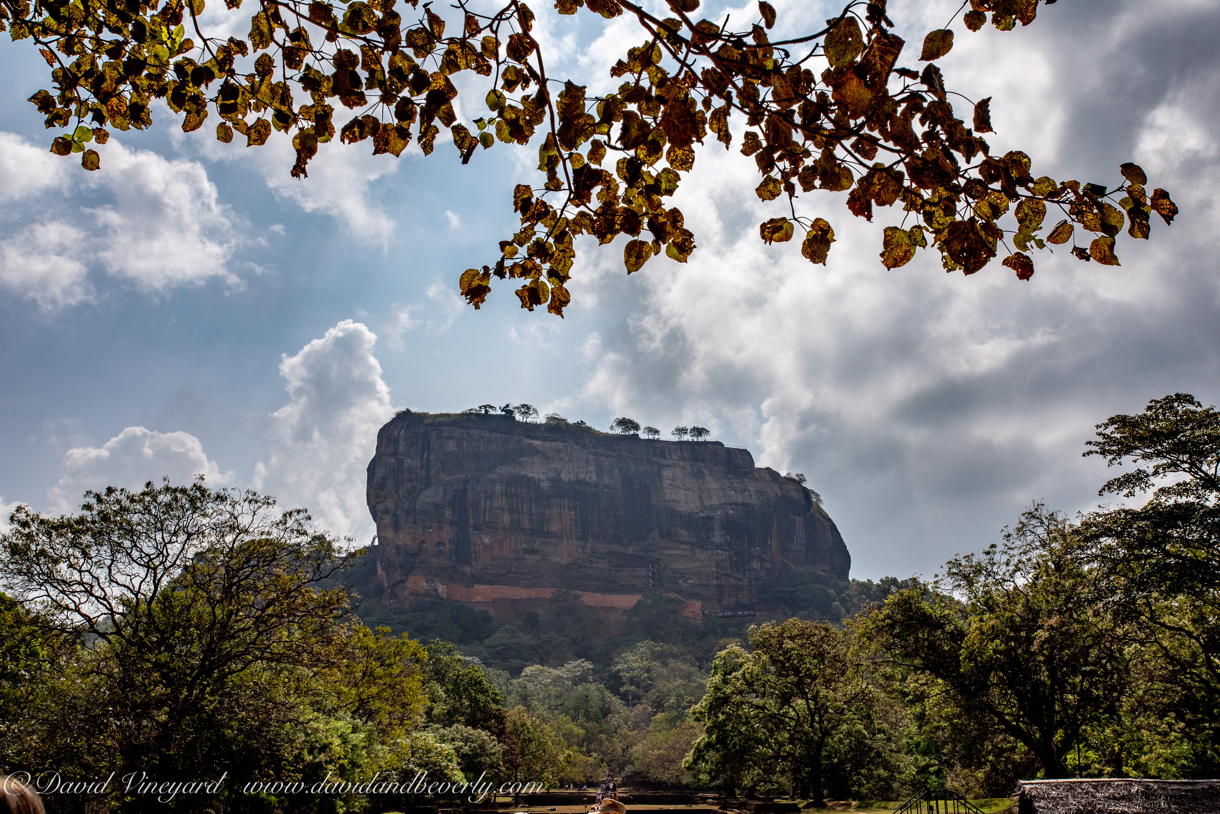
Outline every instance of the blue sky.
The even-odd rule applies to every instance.
[[[580,245],[566,320],[519,310],[509,287],[496,290],[481,312],[465,307],[455,293],[459,271],[494,260],[496,242],[512,233],[512,184],[530,179],[529,154],[499,145],[462,167],[448,144],[432,156],[372,157],[367,144],[325,149],[304,183],[289,178],[290,150],[275,139],[261,150],[215,143],[203,132],[185,136],[165,111],[151,132],[120,134],[102,149],[102,171],[90,174],[46,152],[50,137],[26,97],[48,83],[43,62],[27,43],[0,47],[0,436],[0,505],[63,511],[78,505],[83,489],[204,473],[212,483],[260,489],[310,509],[324,526],[364,542],[373,532],[363,504],[363,475],[378,428],[397,408],[452,412],[482,403],[524,402],[605,428],[619,414],[661,428],[700,423],[726,444],[749,447],[759,465],[805,473],[845,535],[856,576],[931,574],[951,555],[986,546],[1034,499],[1072,513],[1095,505],[1105,466],[1080,455],[1095,423],[1174,391],[1192,392],[1207,404],[1220,402],[1220,288],[1216,272],[1220,140],[1220,8],[1211,2],[1122,2],[1044,6],[1034,26],[1008,34],[959,32],[955,50],[941,62],[948,83],[975,99],[993,95],[994,149],[1025,148],[1039,173],[1117,184],[1119,163],[1134,160],[1173,194],[1183,213],[1169,229],[1156,222],[1149,243],[1119,242],[1120,269],[1037,253],[1034,280],[1022,284],[998,264],[971,278],[945,274],[931,252],[892,272],[878,261],[881,228],[899,217],[883,210],[871,225],[850,217],[837,194],[803,197],[804,212],[830,219],[838,236],[828,268],[810,266],[791,246],[762,246],[756,225],[782,208],[755,200],[753,161],[709,148],[677,197],[700,247],[684,267],[659,257],[629,279],[621,267],[621,246]],[[606,69],[636,38],[627,23],[541,16],[542,32],[554,55],[552,70],[606,83]],[[893,1],[890,12],[910,41],[905,61],[914,64],[920,32],[943,25],[957,4]],[[830,15],[831,4],[775,2],[782,24],[798,30]],[[459,113],[468,120],[482,114],[478,91]]]

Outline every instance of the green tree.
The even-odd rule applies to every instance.
[[[549,786],[555,786],[563,769],[563,758],[566,750],[563,740],[550,729],[545,722],[523,707],[518,706],[507,711],[506,718],[506,764],[513,773],[514,781],[542,782]]]
[[[419,723],[422,649],[412,641],[366,630],[347,617],[348,596],[332,579],[348,560],[330,537],[314,529],[304,511],[275,512],[272,498],[211,489],[198,482],[188,487],[147,485],[140,493],[114,488],[87,494],[80,514],[47,518],[23,508],[14,512],[12,530],[0,540],[0,577],[13,592],[40,606],[52,631],[74,643],[72,657],[41,707],[27,708],[14,724],[41,735],[20,760],[28,769],[62,768],[57,759],[66,753],[92,776],[134,773],[165,780],[228,777],[231,790],[250,780],[340,777],[349,780],[382,767],[411,765],[413,731]],[[154,797],[138,796],[112,802],[127,811],[159,806]],[[193,794],[175,801],[181,809],[211,804]]]
[[[1097,426],[1097,436],[1086,455],[1101,455],[1111,467],[1131,461],[1138,467],[1107,482],[1098,493],[1132,498],[1150,492],[1147,502],[1139,508],[1122,507],[1094,512],[1084,519],[1081,530],[1094,547],[1094,556],[1125,587],[1121,595],[1134,605],[1141,619],[1163,634],[1178,641],[1176,646],[1165,643],[1163,652],[1186,669],[1191,681],[1208,685],[1220,700],[1220,633],[1214,621],[1220,613],[1220,411],[1202,405],[1190,395],[1180,393],[1151,401],[1142,414],[1115,416]]]
[[[1084,544],[1063,517],[1035,504],[1012,531],[1005,530],[1003,545],[951,560],[931,588],[920,586],[892,594],[882,607],[856,623],[859,634],[898,663],[914,667],[942,681],[965,714],[983,716],[1034,753],[1048,779],[1068,776],[1068,754],[1086,738],[1087,730],[1117,711],[1128,685],[1126,641],[1120,620],[1115,617],[1101,574],[1082,557]]]
[[[1142,414],[1114,416],[1097,426],[1097,436],[1086,455],[1101,455],[1109,465],[1136,464],[1133,469],[1106,482],[1099,493],[1131,498],[1148,496],[1142,507],[1101,508],[1082,519],[1079,532],[1090,544],[1090,553],[1111,583],[1110,591],[1163,665],[1147,668],[1162,688],[1159,699],[1180,696],[1180,705],[1158,705],[1152,729],[1136,727],[1142,746],[1133,746],[1127,754],[1161,754],[1159,758],[1131,758],[1139,763],[1153,760],[1164,766],[1194,767],[1191,771],[1207,773],[1220,765],[1220,632],[1215,620],[1220,616],[1220,411],[1203,406],[1189,394],[1179,393],[1150,401]],[[1180,738],[1167,729],[1159,736],[1153,732],[1175,718],[1185,732]],[[1189,758],[1172,756],[1175,752],[1190,751]]]
[[[832,738],[862,693],[862,676],[850,655],[846,636],[828,625],[792,619],[782,623],[772,622],[750,628],[750,653],[735,645],[717,654],[704,698],[691,711],[691,719],[703,725],[705,732],[694,744],[684,766],[706,779],[723,781],[728,787],[770,785],[778,777],[787,778],[796,797],[812,799],[818,807],[824,804],[824,771]]]
[[[627,417],[616,417],[611,425],[611,430],[616,433],[626,435],[639,433],[641,429],[641,425],[632,419]]]
[[[1072,241],[1075,224],[1086,234],[1075,255],[1113,265],[1115,240],[1125,225],[1131,238],[1148,238],[1153,211],[1169,222],[1178,211],[1164,190],[1147,191],[1144,171],[1132,164],[1121,165],[1122,184],[1084,184],[1037,175],[1027,154],[1016,149],[996,156],[982,135],[991,132],[990,97],[962,104],[935,63],[953,48],[955,30],[937,29],[925,35],[918,54],[893,32],[885,0],[848,0],[824,27],[775,36],[776,9],[764,0],[740,18],[699,19],[699,0],[671,0],[662,17],[631,0],[554,0],[555,12],[632,18],[638,37],[609,73],[622,83],[604,95],[590,95],[586,80],[548,75],[548,58],[534,32],[537,11],[517,0],[485,13],[461,1],[451,12],[412,0],[405,19],[394,0],[359,0],[338,11],[326,2],[262,0],[251,6],[246,36],[207,37],[199,24],[206,0],[0,0],[0,23],[15,41],[30,39],[50,66],[52,88],[30,97],[55,135],[51,150],[95,171],[111,131],[149,128],[155,100],[164,100],[189,132],[201,128],[213,113],[217,140],[262,145],[278,130],[297,150],[292,175],[305,176],[310,159],[337,135],[342,142],[372,141],[373,152],[399,155],[413,138],[428,155],[445,127],[464,164],[494,143],[538,144],[538,182],[516,185],[512,201],[521,229],[501,244],[499,259],[461,274],[460,289],[477,308],[491,291],[492,277],[517,280],[521,307],[564,313],[577,236],[587,235],[604,244],[625,233],[624,262],[629,274],[660,253],[684,263],[695,249],[695,237],[669,200],[713,138],[729,149],[735,126],[744,124],[741,152],[755,159],[761,180],[754,192],[763,201],[785,198],[788,213],[759,224],[766,243],[789,242],[802,231],[801,254],[823,264],[836,237],[829,221],[796,213],[798,193],[847,192],[848,211],[871,221],[875,208],[898,205],[918,218],[913,227],[886,226],[880,259],[890,269],[908,263],[918,249],[936,246],[946,269],[972,274],[1013,245],[1003,263],[1024,280],[1034,273],[1029,250]],[[1039,0],[973,0],[959,9],[958,30],[978,31],[988,20],[1002,32],[1035,21]],[[474,76],[484,77],[485,115],[459,122],[454,101]]]
[[[446,642],[434,641],[427,645],[426,673],[429,680],[429,705],[427,716],[430,723],[444,727],[462,726],[486,731],[497,738],[504,734],[504,695],[488,678],[482,666],[476,663],[467,664],[454,645]]]
[[[687,776],[683,761],[703,732],[703,727],[694,721],[670,714],[660,714],[653,717],[644,736],[629,752],[634,772],[653,782],[675,785],[684,784]]]

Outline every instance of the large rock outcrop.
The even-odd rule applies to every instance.
[[[685,599],[688,616],[769,609],[768,589],[784,577],[815,572],[846,580],[851,558],[835,525],[803,486],[767,468],[756,468],[750,452],[713,442],[670,442],[604,434],[582,425],[521,423],[506,415],[431,415],[404,411],[380,430],[376,454],[368,468],[367,501],[378,529],[377,566],[391,601],[407,605],[432,596],[479,604],[497,615],[513,615],[562,589],[578,592],[586,604],[622,611],[648,592],[664,592]]]

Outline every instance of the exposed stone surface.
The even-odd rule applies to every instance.
[[[671,442],[610,435],[575,425],[521,423],[506,415],[433,415],[403,412],[380,430],[376,454],[368,468],[367,500],[378,530],[378,567],[393,601],[411,603],[422,597],[444,597],[504,611],[509,604],[545,598],[558,589],[579,591],[587,605],[623,608],[648,591],[660,591],[685,599],[688,615],[768,607],[768,587],[785,574],[819,572],[846,580],[851,558],[835,525],[803,486],[767,468],[756,468],[750,452],[713,442]]]

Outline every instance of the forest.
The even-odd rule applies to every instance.
[[[610,768],[628,784],[712,789],[726,795],[796,798],[820,807],[830,800],[897,799],[922,788],[948,788],[969,798],[1005,797],[1019,778],[1134,776],[1176,778],[1214,776],[1220,762],[1220,570],[1220,412],[1179,393],[1100,424],[1085,453],[1126,468],[1099,491],[1127,501],[1070,519],[1036,502],[995,542],[949,560],[932,580],[795,580],[780,589],[793,618],[685,619],[668,596],[651,595],[631,609],[621,632],[608,636],[574,595],[558,594],[546,611],[508,625],[452,602],[405,611],[379,601],[368,577],[370,560],[314,527],[304,510],[279,512],[271,498],[196,484],[89,493],[79,515],[43,516],[18,506],[0,547],[5,595],[0,596],[0,769],[60,788],[46,796],[51,811],[386,811],[437,802],[401,794],[311,794],[266,784],[408,780],[420,773],[449,782],[537,782],[551,788],[594,781]],[[140,781],[210,783],[210,793],[173,795],[167,800],[131,790]]]

